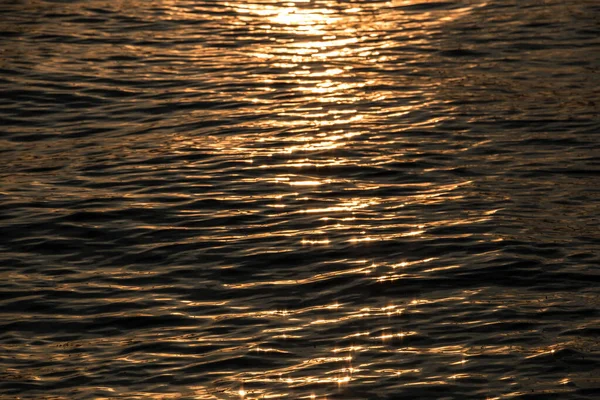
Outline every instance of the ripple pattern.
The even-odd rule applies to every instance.
[[[600,388],[600,290],[600,136],[600,7],[596,1],[368,0],[242,1],[204,0],[100,1],[77,2],[28,0],[3,2],[0,6],[0,387],[0,398],[94,399],[103,398],[212,399],[594,399]]]

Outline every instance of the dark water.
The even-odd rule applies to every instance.
[[[98,398],[157,399],[594,399],[600,390],[600,4],[597,0],[322,1],[62,1],[6,0],[0,6],[0,398],[94,399]]]

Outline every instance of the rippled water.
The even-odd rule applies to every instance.
[[[600,179],[600,4],[595,0],[410,1],[314,0],[295,1],[19,1],[3,1],[0,9],[0,398],[375,399],[595,398],[600,388]]]

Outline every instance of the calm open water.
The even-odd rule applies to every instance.
[[[9,399],[453,399],[597,399],[600,386],[600,5],[597,0],[405,1],[328,0],[280,1],[166,0],[6,1],[0,7],[0,399]]]

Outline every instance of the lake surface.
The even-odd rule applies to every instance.
[[[328,0],[294,1],[55,1],[23,0],[0,4],[0,399],[472,399],[598,399],[600,381],[600,4],[597,0],[405,1]]]

